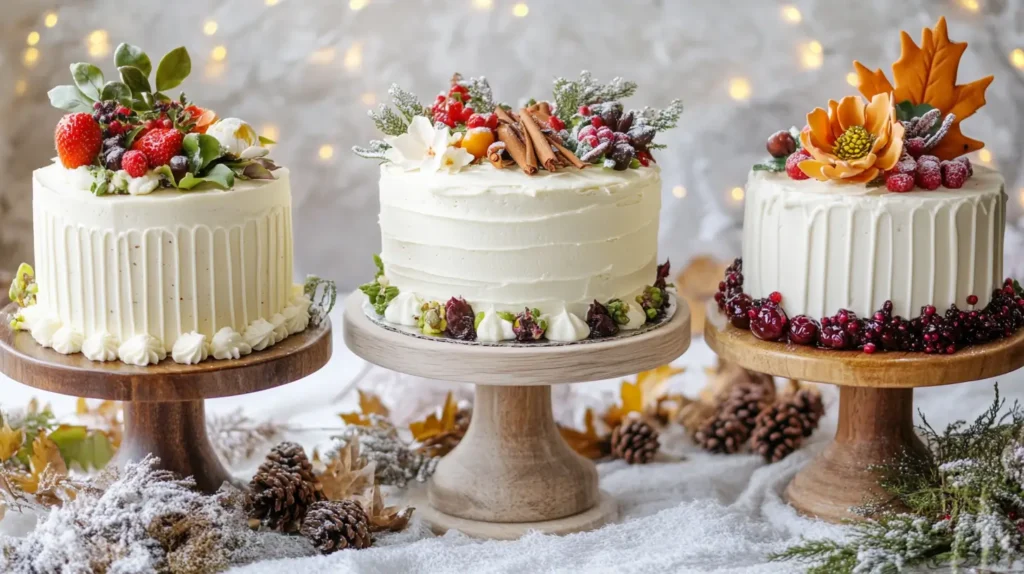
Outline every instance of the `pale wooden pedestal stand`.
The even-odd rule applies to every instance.
[[[0,372],[14,380],[39,389],[73,396],[124,401],[124,437],[113,463],[122,466],[151,454],[161,459],[158,467],[195,478],[198,488],[205,492],[213,492],[232,477],[214,452],[206,432],[204,399],[246,394],[273,388],[308,376],[326,364],[332,353],[330,321],[326,319],[318,326],[292,336],[269,349],[251,354],[238,360],[218,361],[212,359],[196,365],[179,365],[168,359],[155,366],[136,367],[117,362],[102,363],[90,361],[80,354],[67,356],[39,346],[27,332],[13,332],[7,324],[15,306],[11,305],[0,312]]]
[[[759,340],[748,331],[731,327],[712,301],[708,307],[705,334],[706,342],[721,358],[751,370],[794,379],[840,385],[839,419],[835,441],[797,474],[787,487],[785,494],[789,503],[801,513],[833,522],[864,518],[849,509],[886,497],[878,485],[878,476],[870,467],[890,460],[904,451],[925,455],[927,451],[913,429],[913,388],[936,386],[984,379],[1007,373],[1024,366],[1024,331],[1011,338],[962,350],[952,355],[930,355],[919,353],[880,352],[871,355],[856,351],[833,351]]]
[[[514,539],[531,530],[562,534],[595,528],[615,518],[618,510],[613,500],[599,489],[595,464],[572,451],[559,434],[552,414],[551,385],[607,379],[657,367],[679,357],[690,343],[690,312],[682,300],[670,322],[643,334],[611,341],[559,346],[496,347],[427,340],[383,328],[367,318],[362,308],[363,296],[357,292],[347,298],[343,330],[345,343],[356,355],[383,367],[417,376],[477,384],[471,425],[461,443],[440,461],[428,487],[429,505],[421,514],[437,532],[455,529],[479,538]]]

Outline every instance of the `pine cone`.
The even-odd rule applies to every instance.
[[[751,445],[754,451],[761,455],[767,462],[778,462],[801,446],[806,430],[804,424],[804,416],[795,406],[786,402],[782,402],[771,406],[760,414],[757,419],[757,424],[751,435]]]
[[[369,518],[362,506],[358,503],[350,500],[324,501],[314,503],[307,512],[301,526],[300,533],[312,542],[315,547],[324,555],[349,548],[360,549],[369,547],[372,543],[369,527]]]
[[[653,459],[659,447],[659,433],[649,424],[641,420],[624,421],[614,428],[611,437],[611,449],[614,456],[622,459],[631,464],[646,464]]]
[[[740,421],[733,416],[720,412],[705,423],[697,432],[693,438],[706,450],[713,453],[732,454],[740,450],[750,435],[750,430]]]
[[[734,418],[747,429],[748,434],[755,427],[757,415],[771,405],[774,399],[774,392],[770,392],[764,385],[753,383],[745,383],[734,386],[727,397],[719,407],[719,413],[724,418]]]
[[[305,514],[308,507],[322,496],[319,490],[311,483],[303,479],[301,475],[282,465],[272,461],[266,461],[259,469],[250,482],[246,502],[250,518],[258,521],[270,529],[281,531],[291,531]]]
[[[824,413],[824,407],[821,396],[817,393],[809,389],[801,389],[785,399],[785,403],[789,404],[796,408],[803,420],[804,430],[803,437],[809,437],[818,426],[820,420]]]
[[[294,442],[282,442],[271,449],[266,458],[267,462],[275,463],[285,467],[299,474],[303,479],[311,482],[316,480],[312,465],[305,452],[302,446]]]

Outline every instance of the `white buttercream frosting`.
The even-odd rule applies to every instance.
[[[276,344],[277,340],[274,327],[269,321],[261,318],[256,320],[247,327],[243,335],[244,342],[249,345],[253,351],[260,351]]]
[[[52,339],[52,348],[59,353],[67,355],[75,354],[81,351],[84,338],[82,334],[69,325],[63,326],[54,333]]]
[[[279,313],[271,317],[270,322],[274,329],[274,333],[276,342],[281,342],[289,336],[289,330],[287,325],[287,321],[284,315]]]
[[[62,328],[63,324],[59,319],[51,315],[44,315],[35,319],[31,325],[31,334],[34,340],[43,347],[52,347],[54,335]]]
[[[127,181],[127,190],[130,195],[146,195],[151,193],[159,187],[160,179],[154,172],[151,171],[139,177],[135,178],[129,178]]]
[[[105,331],[98,331],[84,340],[81,350],[84,356],[93,361],[104,362],[116,360],[118,356],[119,343],[113,335]]]
[[[387,276],[400,293],[414,293],[422,299],[444,301],[453,296],[462,296],[475,308],[517,312],[524,308],[557,309],[564,307],[578,316],[585,315],[591,301],[624,298],[655,281],[661,185],[657,167],[619,171],[598,168],[566,169],[527,176],[518,169],[495,170],[491,165],[469,166],[455,174],[430,174],[386,165],[381,168],[380,199],[381,256]]]
[[[43,307],[37,304],[26,307],[19,308],[18,313],[23,320],[25,330],[31,330],[34,323],[48,314]]]
[[[546,338],[551,341],[562,342],[571,342],[586,339],[589,335],[590,329],[582,319],[566,310],[560,312],[552,315],[542,315],[540,319],[547,322],[547,329],[545,333]]]
[[[209,346],[207,342],[206,336],[197,332],[185,333],[177,340],[173,346],[171,354],[173,361],[179,364],[194,365],[206,360],[209,355]]]
[[[476,328],[477,340],[484,342],[496,342],[514,339],[513,323],[500,317],[496,311],[492,308],[484,312],[484,316]]]
[[[118,356],[122,362],[132,365],[142,367],[158,363],[166,358],[167,354],[162,342],[158,339],[148,334],[141,334],[132,337],[123,342],[118,349]]]
[[[289,335],[293,335],[303,331],[307,328],[310,320],[310,315],[308,311],[308,306],[302,306],[292,305],[283,309],[282,314],[285,320],[285,324]]]
[[[627,314],[628,322],[625,324],[618,324],[619,330],[634,330],[643,326],[647,322],[647,317],[641,305],[635,301],[635,297],[632,296],[622,301],[628,306]]]
[[[399,292],[399,294],[390,302],[385,310],[384,316],[387,321],[396,324],[407,326],[416,326],[418,323],[416,318],[419,314],[424,301],[412,292]]]
[[[979,309],[988,303],[992,290],[1001,284],[1006,205],[1003,177],[990,167],[974,166],[974,175],[959,189],[915,190],[905,193],[889,193],[885,187],[790,179],[783,173],[751,172],[746,189],[743,240],[744,290],[753,297],[762,298],[777,290],[783,295],[782,306],[790,317],[804,313],[816,318],[848,309],[867,317],[891,299],[895,314],[915,317],[926,304],[943,310],[954,304],[966,309],[969,295],[977,295]]]
[[[237,359],[252,352],[252,348],[243,338],[241,334],[229,327],[224,327],[218,331],[212,339],[211,348],[213,357],[218,360]]]

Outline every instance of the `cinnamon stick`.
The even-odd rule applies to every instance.
[[[504,142],[506,150],[515,162],[527,175],[531,175],[537,171],[535,164],[531,172],[527,161],[527,148],[514,126],[510,123],[501,123],[497,129],[498,140]]]
[[[526,149],[526,162],[529,169],[529,174],[532,174],[536,172],[538,168],[537,157],[537,152],[535,148],[533,140],[528,131],[521,132]]]
[[[533,118],[531,113],[528,109],[524,108],[520,111],[520,120],[533,143],[540,162],[547,171],[555,171],[557,167],[554,153],[550,144]]]
[[[512,124],[516,123],[516,119],[515,121],[504,108],[499,106],[494,109],[494,114],[498,117],[499,121],[507,123]]]
[[[549,135],[547,138],[551,145],[553,145],[560,153],[564,159],[578,169],[582,169],[589,165],[583,162],[571,151],[564,147],[561,142],[558,141],[557,137],[553,135]]]

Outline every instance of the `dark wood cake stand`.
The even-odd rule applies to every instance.
[[[475,537],[513,540],[532,530],[562,534],[596,528],[618,516],[615,500],[599,490],[595,463],[576,454],[559,434],[552,412],[551,385],[607,379],[635,373],[668,363],[684,353],[690,342],[690,314],[685,302],[679,298],[675,314],[663,325],[637,335],[604,341],[556,346],[484,346],[425,339],[390,330],[372,322],[363,311],[364,296],[357,291],[345,301],[344,342],[357,355],[370,362],[397,371],[428,378],[476,384],[473,416],[464,438],[453,451],[441,459],[428,486],[429,504],[417,510],[437,533],[454,529]]]
[[[913,429],[913,388],[946,385],[984,379],[1008,373],[1024,366],[1024,330],[1007,339],[961,350],[952,355],[930,355],[921,353],[836,351],[759,340],[748,331],[730,326],[713,301],[709,305],[704,335],[707,343],[721,358],[751,370],[794,379],[834,384],[840,387],[839,421],[835,441],[797,474],[785,490],[786,499],[801,513],[834,522],[864,518],[849,509],[885,497],[878,483],[878,476],[870,467],[890,460],[905,451],[924,455],[927,451]]]
[[[155,366],[137,367],[118,362],[92,362],[81,355],[63,355],[38,345],[28,332],[15,332],[8,325],[10,316],[17,308],[12,304],[0,311],[0,372],[14,380],[38,389],[73,396],[124,401],[124,437],[113,463],[120,465],[139,460],[151,453],[160,459],[160,468],[195,478],[198,487],[205,492],[214,492],[231,476],[215,454],[206,432],[204,399],[241,395],[277,387],[310,375],[326,364],[332,353],[331,325],[329,319],[266,350],[253,353],[238,360],[208,360],[198,365],[180,365],[168,359]]]

